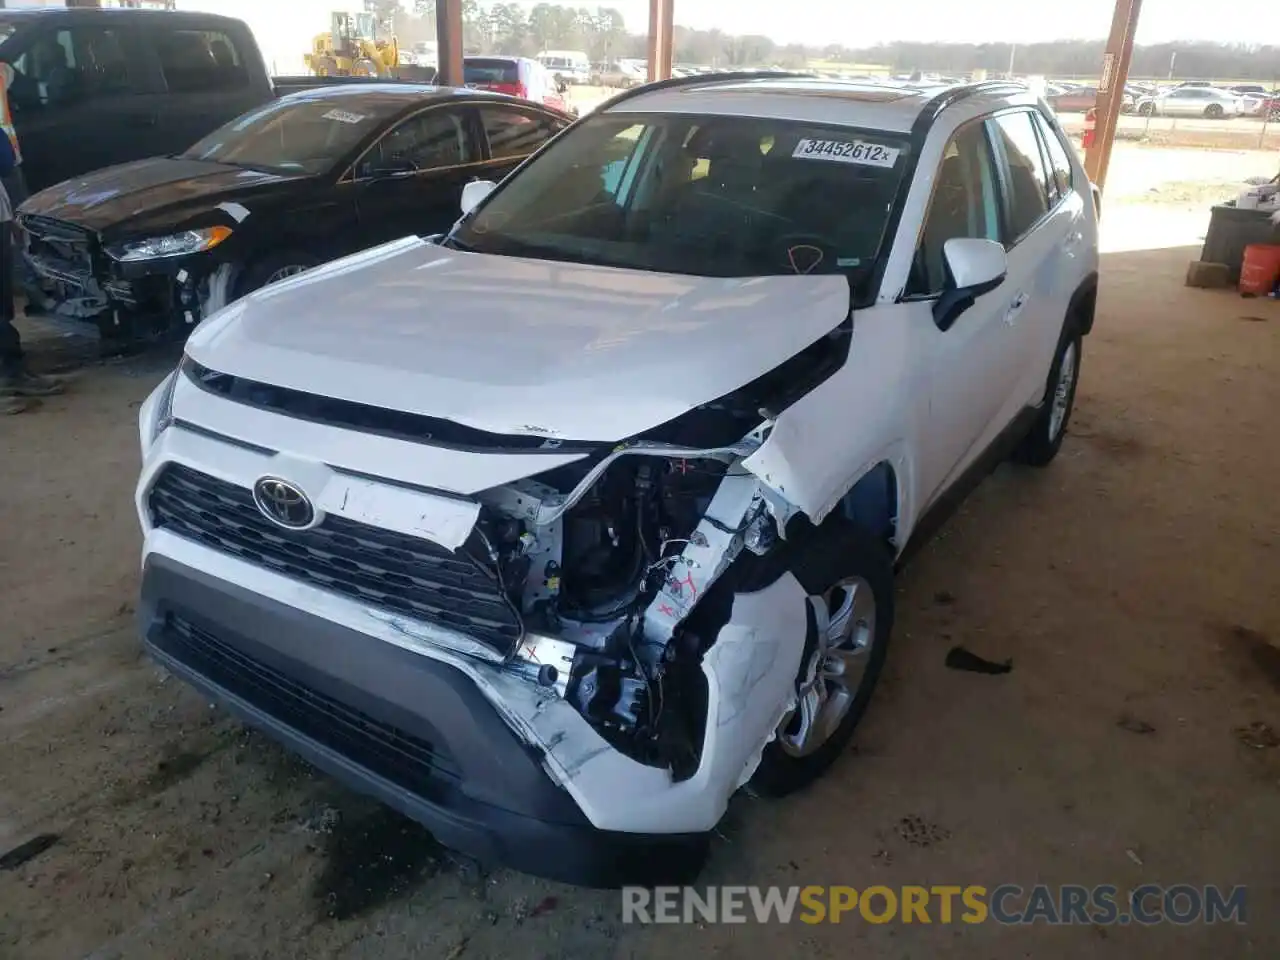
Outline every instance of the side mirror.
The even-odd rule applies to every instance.
[[[934,304],[933,313],[936,324],[940,330],[948,330],[960,316],[975,303],[977,298],[997,288],[1004,281],[1008,267],[1007,253],[1000,243],[991,240],[971,238],[952,238],[944,243],[943,254],[948,276],[947,286],[942,295]]]
[[[494,181],[477,180],[467,183],[463,188],[460,207],[464,216],[468,215],[482,203],[497,186]]]

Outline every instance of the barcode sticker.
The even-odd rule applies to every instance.
[[[367,116],[338,109],[335,109],[323,114],[323,118],[349,124],[356,124],[362,122]]]
[[[895,166],[900,152],[898,149],[861,141],[844,141],[809,139],[801,139],[793,152],[793,158],[811,159],[888,168]]]

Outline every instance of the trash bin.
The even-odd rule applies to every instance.
[[[1270,221],[1271,211],[1240,209],[1233,203],[1212,206],[1211,219],[1200,260],[1204,262],[1227,264],[1230,272],[1230,281],[1233,285],[1239,282],[1246,247],[1252,244],[1264,244],[1280,242],[1280,231]]]

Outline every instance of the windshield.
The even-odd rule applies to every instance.
[[[461,248],[494,254],[609,265],[640,270],[704,276],[733,277],[843,272],[865,278],[878,257],[909,147],[905,137],[780,119],[616,114],[589,118],[534,159],[456,229],[450,240]]]
[[[366,101],[343,103],[344,97],[318,99],[306,98],[276,100],[235,120],[204,138],[183,153],[182,157],[287,173],[320,174],[331,169],[380,125],[382,110]]]

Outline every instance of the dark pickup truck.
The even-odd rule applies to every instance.
[[[218,127],[275,97],[306,86],[335,82],[333,78],[271,78],[252,33],[241,20],[203,13],[133,9],[40,8],[0,11],[0,61],[14,70],[8,96],[23,160],[23,172],[31,193],[112,164],[181,152]]]

